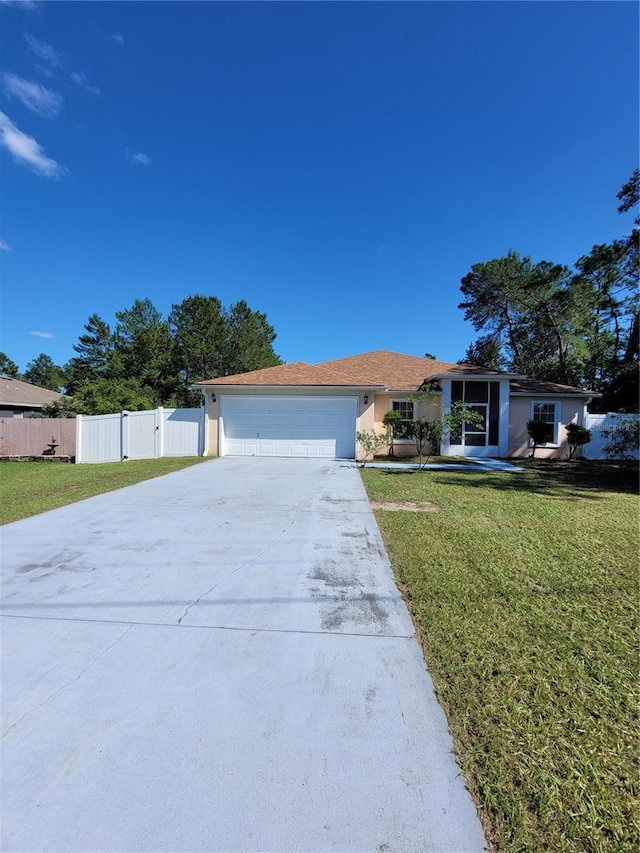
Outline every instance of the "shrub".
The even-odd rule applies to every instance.
[[[527,430],[530,438],[533,444],[531,458],[534,458],[536,449],[540,445],[544,445],[552,441],[553,437],[553,426],[543,421],[533,420],[529,420],[527,424]]]
[[[601,431],[607,442],[604,447],[604,451],[610,459],[627,459],[632,458],[634,453],[638,451],[639,447],[640,427],[640,419],[637,417],[621,417],[615,425],[610,427],[606,427]]]
[[[357,441],[365,452],[362,467],[365,467],[367,458],[374,455],[378,450],[387,445],[388,438],[386,433],[379,433],[374,429],[367,431],[358,431],[356,434]]]
[[[585,427],[572,422],[566,425],[567,438],[569,447],[569,459],[572,459],[578,447],[583,446],[591,440],[591,431]]]

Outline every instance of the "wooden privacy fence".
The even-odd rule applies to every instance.
[[[204,454],[204,408],[192,409],[173,409],[160,407],[154,410],[138,412],[128,412],[91,416],[77,416],[76,421],[76,463],[120,461],[154,458],[165,456],[195,456]]]
[[[74,457],[76,449],[76,420],[70,419],[17,417],[17,418],[0,418],[0,457],[20,457],[24,456],[43,457],[51,456],[58,457],[63,456]],[[51,445],[58,445],[53,448],[53,454]]]

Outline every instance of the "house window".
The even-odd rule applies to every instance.
[[[553,433],[552,441],[546,446],[558,445],[558,427],[560,416],[559,403],[545,401],[543,402],[533,402],[531,410],[531,419],[535,421],[540,421],[548,424],[552,427]]]
[[[411,438],[414,416],[414,405],[413,401],[405,400],[394,400],[392,403],[392,410],[400,413],[402,420],[400,424],[394,428],[394,438]]]

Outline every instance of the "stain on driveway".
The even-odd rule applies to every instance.
[[[485,839],[451,753],[451,742],[355,465],[336,460],[220,459],[2,527],[2,850],[129,851],[346,851],[483,850]]]

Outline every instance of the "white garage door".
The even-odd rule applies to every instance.
[[[355,439],[358,397],[302,396],[243,396],[221,395],[221,455],[236,456],[276,456],[299,457],[355,458]]]

